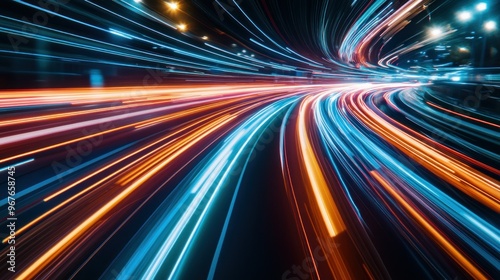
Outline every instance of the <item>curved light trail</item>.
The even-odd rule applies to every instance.
[[[4,186],[15,180],[15,193],[2,191],[0,206],[7,215],[1,216],[2,236],[0,275],[6,279],[350,279],[428,278],[433,279],[494,279],[500,276],[500,121],[497,76],[459,66],[438,71],[437,58],[426,71],[406,65],[416,56],[427,56],[429,48],[449,48],[442,40],[453,44],[470,33],[451,23],[429,38],[430,15],[443,13],[444,7],[457,5],[448,0],[436,6],[435,1],[331,0],[296,2],[235,0],[197,1],[31,1],[13,0],[0,14],[0,57],[12,71],[0,78],[0,180]],[[20,82],[16,75],[31,77],[34,87],[28,80]],[[91,87],[66,84],[80,84],[89,77]]]
[[[144,91],[140,99],[114,99],[119,90],[88,91],[101,96],[101,100],[78,103],[83,89],[61,90],[43,99],[37,108],[45,118],[13,113],[3,121],[3,126],[12,128],[2,135],[2,163],[19,164],[17,168],[27,174],[39,174],[35,184],[18,192],[18,215],[30,220],[17,231],[17,250],[22,257],[20,280],[36,276],[55,277],[65,275],[87,255],[105,246],[108,234],[115,232],[142,207],[149,207],[154,199],[155,209],[136,234],[118,255],[112,266],[117,275],[138,275],[145,278],[163,277],[176,278],[181,276],[189,259],[198,249],[195,240],[207,232],[220,233],[219,247],[223,249],[225,230],[206,221],[215,205],[227,205],[228,194],[236,196],[240,185],[237,178],[252,170],[242,168],[250,158],[248,150],[255,146],[262,134],[277,117],[283,123],[280,133],[282,172],[295,219],[301,230],[305,252],[314,260],[314,240],[332,240],[320,245],[327,262],[314,262],[313,275],[320,277],[327,273],[336,278],[355,278],[360,275],[382,277],[390,275],[379,255],[366,214],[368,204],[402,238],[401,242],[419,253],[414,256],[427,269],[434,268],[439,275],[448,276],[446,268],[455,266],[474,277],[487,279],[500,263],[495,253],[500,249],[499,228],[490,218],[499,213],[500,174],[495,167],[474,159],[466,149],[469,143],[454,136],[455,130],[442,126],[442,133],[448,135],[454,146],[441,143],[421,131],[427,129],[427,122],[410,120],[440,114],[440,119],[449,118],[448,123],[460,120],[465,132],[480,138],[475,130],[498,140],[498,124],[449,111],[444,107],[422,99],[426,92],[411,84],[263,85],[258,87],[241,85],[160,88]],[[29,97],[22,91],[10,91],[7,104],[16,104],[20,110],[29,99],[40,100],[41,91]],[[474,151],[497,162],[495,151]],[[210,275],[217,275],[218,262],[216,253]],[[50,175],[50,166],[61,166],[62,173]],[[70,157],[80,157],[83,163],[71,166]],[[170,183],[181,175],[185,178],[178,183]],[[169,194],[158,201],[159,192]],[[38,127],[27,133],[23,127]],[[227,212],[228,223],[235,222]],[[81,137],[82,131],[94,132]],[[41,239],[34,251],[32,244]],[[26,146],[25,138],[34,142]],[[479,211],[474,204],[483,205]],[[111,107],[108,100],[116,100]],[[53,104],[63,104],[53,109]],[[57,232],[49,230],[57,226]]]

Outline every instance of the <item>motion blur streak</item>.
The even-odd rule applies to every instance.
[[[423,94],[408,84],[378,85],[339,87],[333,86],[330,90],[305,97],[298,110],[296,133],[287,133],[293,128],[287,125],[283,128],[284,138],[281,147],[283,174],[297,221],[304,235],[305,250],[315,262],[313,276],[325,273],[324,262],[320,262],[313,254],[315,240],[332,240],[319,244],[327,257],[330,274],[336,278],[344,279],[361,277],[360,271],[376,277],[387,275],[376,251],[377,246],[370,233],[370,228],[364,217],[368,215],[365,210],[360,210],[359,204],[369,201],[391,221],[393,227],[400,231],[408,246],[426,253],[420,256],[430,263],[439,261],[441,252],[421,248],[419,244],[428,243],[427,236],[432,240],[461,267],[474,278],[485,279],[489,277],[475,261],[480,254],[489,264],[485,267],[495,267],[500,264],[498,258],[489,252],[499,252],[500,247],[499,230],[494,224],[484,219],[475,214],[472,209],[446,194],[452,185],[494,211],[498,212],[498,181],[459,161],[469,162],[473,159],[457,152],[444,154],[431,146],[435,141],[399,122],[394,113],[387,110],[392,107],[400,113],[407,108],[399,108],[395,105],[410,95]],[[341,248],[337,246],[339,230],[335,230],[335,225],[343,230],[355,244],[343,241]],[[321,208],[327,196],[329,207],[338,208],[338,216]],[[433,184],[436,177],[448,180],[450,186]],[[344,262],[357,258],[363,260],[363,267],[356,267],[353,262]],[[326,153],[325,161],[311,161],[319,153]],[[428,173],[415,173],[416,163],[427,169]],[[306,190],[304,178],[310,178],[313,192]],[[426,110],[436,108],[425,103],[420,103]],[[324,192],[319,193],[318,186],[328,186]],[[354,220],[344,221],[348,216],[356,216]],[[444,270],[438,273],[444,275],[448,272]],[[473,251],[472,257],[465,253]],[[389,107],[385,102],[393,102]],[[469,181],[467,188],[463,184]],[[318,140],[310,142],[309,138]]]
[[[489,279],[479,270],[466,258],[451,244],[424,218],[416,211],[388,184],[376,171],[372,171],[371,174],[406,210],[429,232],[429,234],[433,236],[444,250],[445,250],[471,275],[476,279]]]
[[[19,214],[33,218],[19,228],[17,248],[23,254],[21,279],[63,276],[84,257],[83,252],[97,253],[120,228],[146,205],[155,209],[136,234],[114,260],[103,275],[140,275],[144,278],[164,277],[173,279],[186,274],[188,263],[207,232],[221,234],[213,253],[210,278],[217,276],[228,224],[233,223],[228,197],[237,197],[243,175],[253,171],[246,169],[254,147],[273,121],[280,121],[280,155],[285,186],[302,239],[303,248],[311,263],[311,275],[316,278],[327,277],[350,279],[361,277],[385,277],[389,274],[371,229],[374,225],[369,212],[374,211],[387,220],[386,225],[403,237],[398,241],[419,253],[413,256],[425,269],[444,276],[449,275],[450,263],[445,261],[447,257],[472,277],[485,279],[491,276],[489,271],[500,264],[495,254],[500,250],[499,230],[488,217],[499,210],[498,170],[461,151],[460,145],[469,145],[455,137],[452,130],[443,130],[455,144],[451,146],[418,131],[426,125],[422,120],[411,122],[401,120],[417,120],[421,110],[429,115],[448,113],[447,118],[461,118],[464,125],[495,135],[497,125],[490,115],[487,121],[450,111],[444,107],[415,97],[424,94],[415,84],[269,85],[182,86],[142,90],[141,95],[127,97],[124,92],[134,92],[134,88],[113,88],[100,90],[99,99],[91,102],[77,101],[85,89],[59,90],[49,95],[16,91],[6,93],[11,98],[2,103],[30,104],[30,99],[38,101],[37,107],[45,118],[16,113],[8,114],[1,125],[11,129],[1,135],[2,139],[14,139],[2,143],[3,163],[21,164],[42,177],[20,191]],[[214,227],[212,212],[226,209],[225,227]],[[487,207],[479,211],[470,205],[474,201]],[[30,244],[42,238],[36,251],[30,250]],[[461,191],[465,197],[450,192],[453,187]],[[485,157],[499,157],[485,150]],[[59,231],[47,231],[58,224]],[[444,180],[450,184],[440,185],[437,180]],[[36,122],[35,130],[25,130]],[[37,140],[29,145],[22,144],[28,140]],[[96,90],[88,90],[89,94],[97,94]],[[421,244],[437,244],[432,248]],[[417,171],[417,164],[425,171]]]
[[[299,121],[297,125],[298,135],[305,168],[311,182],[310,183],[317,201],[322,216],[329,234],[332,238],[344,230],[344,226],[340,216],[335,209],[335,206],[332,200],[330,199],[331,195],[328,190],[328,186],[322,174],[318,163],[306,134],[307,129],[305,123],[306,108],[311,105],[311,97],[306,97],[303,104],[301,104],[299,111]]]
[[[314,0],[201,0],[179,1],[151,0],[17,0],[0,2],[0,183],[5,186],[0,197],[1,218],[0,278],[35,279],[332,279],[500,279],[500,63],[498,19],[499,1],[470,4],[466,1]]]

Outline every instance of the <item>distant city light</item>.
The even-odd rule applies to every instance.
[[[462,79],[458,76],[455,76],[451,77],[451,80],[455,82],[457,82],[461,80]]]
[[[468,20],[472,19],[472,13],[468,11],[461,11],[463,12],[458,13],[458,19],[463,22],[470,21]]]
[[[177,10],[179,8],[179,4],[176,2],[167,2],[167,6],[173,11]]]
[[[496,22],[494,21],[488,21],[486,22],[485,22],[484,26],[485,30],[490,31],[495,30],[496,28]]]
[[[443,32],[441,28],[440,28],[434,27],[436,28],[432,28],[430,31],[430,35],[433,37],[437,37],[440,36]]]
[[[487,4],[485,2],[481,2],[476,5],[476,10],[479,11],[483,11],[487,9]]]
[[[187,29],[187,25],[183,23],[182,23],[177,26],[180,31],[186,31]]]

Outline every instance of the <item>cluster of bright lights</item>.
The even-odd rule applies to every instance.
[[[473,20],[473,12],[464,10],[458,13],[457,16],[458,20],[465,23],[470,21]],[[488,31],[492,31],[496,29],[496,23],[495,21],[489,20],[490,21],[486,21],[483,25],[484,30]],[[475,9],[477,12],[481,13],[488,9],[488,5],[484,2],[479,2],[481,3],[476,4]]]

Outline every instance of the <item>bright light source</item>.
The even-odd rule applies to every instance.
[[[176,2],[168,2],[166,3],[168,7],[168,8],[172,10],[173,11],[177,10],[179,8],[179,4]]]
[[[468,49],[464,47],[460,47],[459,50],[461,52],[468,52],[469,50]]]
[[[430,35],[433,37],[437,37],[440,36],[443,32],[441,28],[440,28],[434,27],[436,28],[432,28],[430,31]]]
[[[487,8],[487,4],[485,2],[481,2],[476,5],[476,10],[481,12],[482,11],[486,10]]]
[[[491,21],[489,21],[485,22],[484,27],[485,30],[490,31],[495,30],[496,28],[496,23],[497,22],[489,20]]]
[[[457,82],[461,80],[462,79],[458,76],[455,76],[451,77],[451,80],[455,82]]]
[[[141,0],[134,0],[135,3],[139,3],[143,1]]]
[[[208,36],[203,36],[202,39],[204,40],[208,40],[209,39]]]
[[[186,31],[187,29],[187,25],[182,23],[178,25],[177,28],[181,31]]]
[[[468,11],[461,11],[463,12],[458,13],[458,19],[463,22],[470,21],[468,20],[472,19],[472,13]]]

